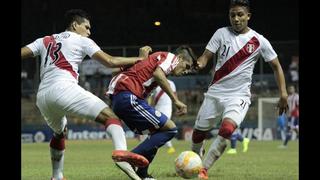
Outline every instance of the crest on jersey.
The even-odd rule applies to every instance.
[[[255,45],[253,44],[247,44],[246,51],[247,49],[247,52],[251,53],[255,51]]]

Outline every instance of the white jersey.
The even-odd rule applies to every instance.
[[[51,36],[47,36],[38,39],[26,46],[32,51],[35,56],[40,55],[41,59],[40,76],[41,82],[39,86],[39,91],[49,86],[54,83],[62,80],[71,82],[78,83],[78,67],[86,55],[91,56],[98,51],[101,50],[99,46],[97,46],[95,42],[89,38],[85,37],[73,32],[67,31],[58,34],[54,34]]]
[[[265,62],[271,61],[277,57],[276,53],[273,49],[269,41],[255,31],[251,29],[245,34],[238,34],[233,31],[231,27],[224,27],[217,30],[212,37],[206,47],[207,50],[217,55],[217,61],[212,81],[206,94],[207,96],[218,97],[230,97],[241,96],[250,98],[251,95],[250,90],[254,65],[261,56]]]
[[[153,101],[155,105],[155,109],[156,109],[163,113],[169,118],[171,118],[172,112],[172,102],[169,96],[162,90],[160,86],[157,86],[157,87],[154,91],[152,95]],[[168,79],[168,84],[169,82],[170,86],[174,93],[176,93],[176,87],[173,81],[169,80]]]

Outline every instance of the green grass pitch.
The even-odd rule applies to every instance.
[[[234,155],[229,155],[225,153],[215,164],[209,171],[209,179],[222,180],[298,180],[298,141],[290,141],[287,149],[279,149],[276,147],[282,143],[279,141],[258,141],[252,140],[249,145],[249,149],[247,153],[241,153],[241,142],[237,146],[238,154]],[[115,166],[111,158],[111,154],[113,147],[111,140],[83,140],[81,141],[66,141],[66,147],[64,171],[65,177],[69,180],[123,180],[130,179]],[[51,164],[49,156],[49,147],[48,143],[36,143],[32,144],[22,144],[21,154],[22,158],[21,164],[22,180],[49,180],[51,175]],[[173,143],[176,149],[176,153],[171,155],[167,154],[166,147],[160,148],[154,160],[150,166],[149,171],[153,176],[159,180],[174,180],[183,179],[175,175],[174,164],[175,157],[181,152],[190,149],[190,141],[180,141],[174,140]],[[139,141],[132,139],[127,141],[129,149],[133,148]],[[207,150],[212,141],[211,139],[206,145]]]

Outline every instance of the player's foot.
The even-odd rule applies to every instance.
[[[237,150],[232,148],[230,149],[225,153],[230,154],[237,154]]]
[[[128,177],[129,177],[133,180],[141,180],[141,179],[136,173],[132,166],[127,162],[123,161],[124,162],[115,162],[116,166],[128,175]]]
[[[172,154],[175,153],[175,148],[173,147],[169,147],[171,148],[168,148],[167,152],[168,154]]]
[[[203,168],[201,168],[199,172],[198,177],[200,180],[208,180],[208,174],[207,169]]]
[[[149,161],[143,156],[129,151],[123,150],[114,150],[112,153],[112,159],[116,162],[118,162],[125,161],[134,166],[139,167],[145,167],[149,165]]]
[[[243,145],[243,152],[247,152],[248,151],[248,147],[250,140],[249,138],[244,138],[242,143]]]
[[[63,177],[62,179],[57,179],[52,177],[51,180],[67,180],[67,179]]]

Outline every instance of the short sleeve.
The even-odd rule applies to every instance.
[[[213,35],[208,43],[206,47],[206,49],[213,53],[217,53],[215,52],[219,49],[222,35],[222,29],[218,29]]]
[[[162,56],[160,55],[156,58],[160,58],[162,59],[157,59],[160,60],[159,63],[159,67],[164,71],[166,75],[170,74],[172,70],[176,67],[179,62],[177,57],[173,54],[171,53],[167,53],[164,57],[160,57]]]
[[[277,56],[276,52],[275,52],[270,43],[267,39],[262,36],[260,37],[261,39],[261,55],[266,63],[267,62],[268,62],[276,58]]]
[[[91,56],[98,51],[102,50],[101,49],[92,39],[85,37],[83,39],[84,51],[89,57],[93,57]]]
[[[43,38],[38,38],[38,39],[31,43],[26,46],[32,51],[34,56],[36,56],[40,55],[41,51],[41,48],[44,47],[43,42]]]

